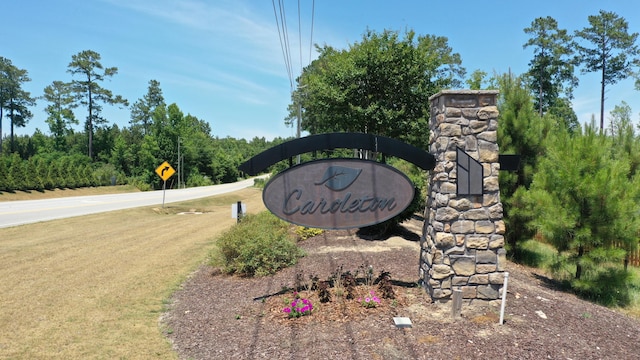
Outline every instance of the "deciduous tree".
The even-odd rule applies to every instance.
[[[298,87],[293,96],[294,102],[289,110],[297,111],[297,100],[303,109],[302,128],[312,134],[337,131],[346,131],[378,134],[396,138],[423,148],[427,148],[428,140],[429,97],[443,89],[460,87],[464,75],[460,55],[453,52],[446,38],[430,35],[416,35],[412,30],[403,34],[385,29],[382,33],[367,31],[359,42],[350,45],[348,49],[339,50],[327,45],[318,48],[319,57],[306,67],[298,81]],[[294,119],[297,113],[290,116],[289,120]]]

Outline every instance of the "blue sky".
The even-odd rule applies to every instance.
[[[149,80],[159,80],[167,103],[176,103],[185,114],[189,113],[210,123],[213,136],[251,139],[256,136],[268,138],[294,136],[295,130],[284,125],[291,87],[284,63],[272,1],[259,0],[21,0],[4,2],[2,9],[4,14],[0,28],[0,55],[11,60],[15,66],[27,70],[32,81],[23,86],[34,96],[42,95],[44,87],[56,80],[69,81],[73,78],[66,71],[72,55],[88,49],[98,52],[105,67],[118,67],[119,73],[102,85],[133,103],[146,93]],[[468,73],[480,69],[490,74],[511,71],[516,74],[526,72],[533,50],[522,48],[528,37],[523,30],[537,17],[550,16],[571,33],[588,26],[587,16],[598,14],[599,10],[613,11],[628,20],[630,32],[640,32],[640,4],[635,0],[594,1],[590,0],[521,1],[505,0],[484,1],[470,0],[447,1],[315,0],[312,42],[342,48],[359,40],[367,28],[378,31],[414,29],[418,34],[430,34],[447,37],[454,52],[458,52]],[[285,4],[294,78],[310,60],[312,0],[300,0],[300,27],[298,23],[298,0],[283,0]],[[575,90],[574,108],[581,122],[588,122],[594,113],[598,118],[600,89],[598,74],[580,75],[580,86]],[[634,90],[634,81],[629,79],[608,88],[605,112],[624,101],[632,107],[634,123],[640,118],[640,92]],[[38,128],[48,134],[43,100],[33,109],[34,117],[25,128],[16,129],[17,134],[32,134]],[[112,123],[128,127],[130,111],[106,105],[102,114]],[[86,109],[78,108],[75,115],[80,119],[86,118]],[[9,121],[3,118],[3,133],[9,133]]]

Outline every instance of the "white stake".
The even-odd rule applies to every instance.
[[[502,325],[503,324],[505,307],[507,290],[509,274],[510,273],[506,272],[504,274],[504,281],[502,299],[500,315],[500,325]]]

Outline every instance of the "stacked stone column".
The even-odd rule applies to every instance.
[[[498,113],[496,102],[498,91],[465,90],[461,91],[443,91],[430,98],[431,115],[430,153],[436,157],[436,165],[429,175],[429,191],[425,213],[425,221],[421,241],[420,276],[426,289],[434,300],[447,301],[455,288],[461,290],[464,299],[498,299],[502,288],[506,259],[504,244],[505,226],[503,220],[503,210],[500,198],[498,175],[499,170],[497,136],[498,125],[497,121]],[[483,169],[483,194],[458,196],[456,186],[457,173],[456,158],[457,147],[461,149],[480,162]]]

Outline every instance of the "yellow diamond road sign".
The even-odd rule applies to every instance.
[[[167,161],[164,161],[155,171],[161,179],[165,181],[169,178],[175,173],[175,171]]]

